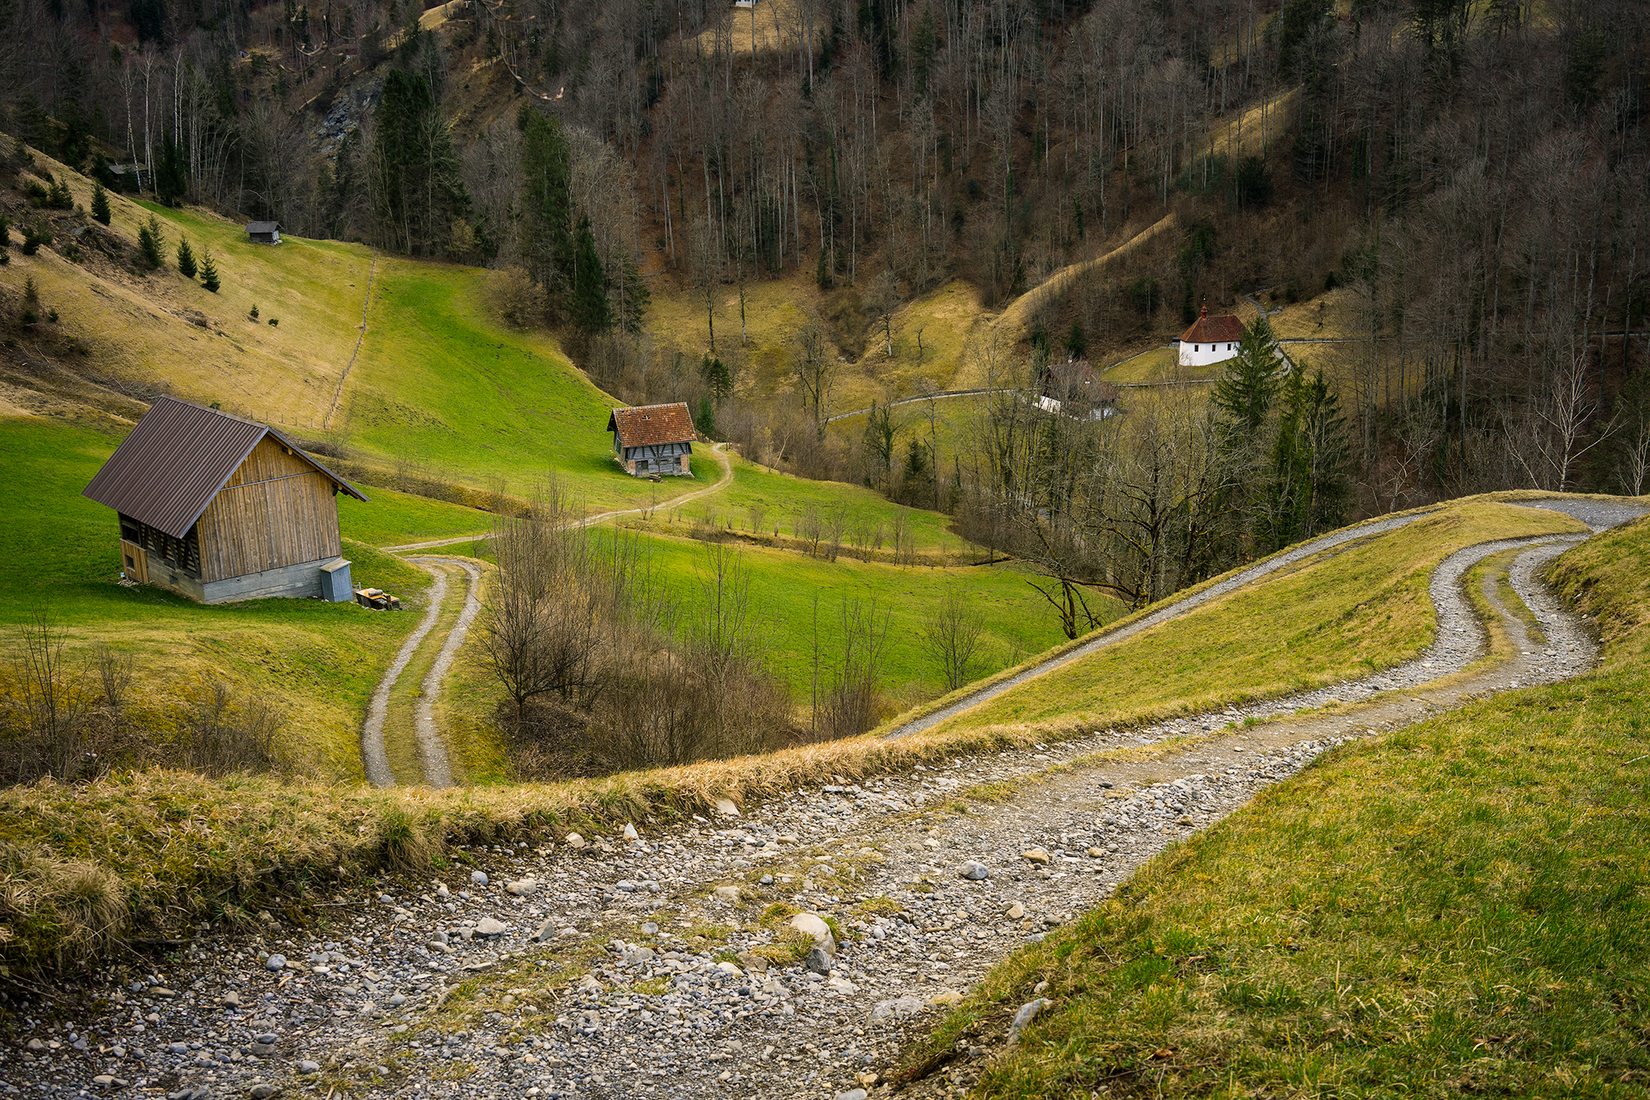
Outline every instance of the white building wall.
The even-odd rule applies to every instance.
[[[1235,357],[1238,349],[1237,342],[1204,343],[1198,344],[1183,341],[1179,343],[1178,360],[1181,367],[1196,367],[1220,363]]]

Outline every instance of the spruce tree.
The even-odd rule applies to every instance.
[[[522,246],[530,277],[545,293],[547,315],[554,321],[570,313],[574,256],[570,153],[560,123],[552,117],[525,108],[517,120],[522,132],[521,170],[523,183],[522,206],[523,219]]]
[[[200,276],[202,284],[209,292],[218,293],[221,283],[209,247],[203,249],[200,264]]]
[[[574,260],[571,320],[580,331],[588,335],[605,331],[612,326],[612,315],[607,299],[605,277],[588,218],[581,217],[578,228],[577,243]]]
[[[111,211],[107,193],[101,182],[95,182],[91,200],[90,212],[94,220],[106,226],[111,223]]]
[[[1265,423],[1277,392],[1277,377],[1283,364],[1282,354],[1268,321],[1262,315],[1245,329],[1240,339],[1237,355],[1227,362],[1214,390],[1213,401],[1225,426],[1232,432],[1252,437]]]
[[[181,237],[177,250],[177,267],[180,273],[188,278],[193,279],[197,273],[197,265],[193,251],[187,239]]]
[[[152,213],[139,232],[139,255],[146,267],[152,270],[160,267],[163,263],[164,235],[158,220]]]

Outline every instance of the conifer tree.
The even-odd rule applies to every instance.
[[[111,223],[111,211],[107,193],[101,182],[94,182],[90,211],[93,219],[106,226]]]
[[[570,152],[559,122],[551,116],[524,109],[518,120],[522,133],[522,248],[530,276],[544,291],[547,315],[554,321],[570,313],[574,256]]]
[[[200,276],[202,284],[209,292],[218,293],[221,283],[209,247],[203,249],[200,264]]]
[[[197,265],[193,251],[187,239],[181,237],[177,250],[177,267],[180,273],[188,278],[193,279],[197,273]]]
[[[605,277],[588,218],[582,216],[579,222],[573,274],[573,290],[571,306],[571,320],[582,333],[593,334],[608,330],[612,325],[612,316],[607,298]]]
[[[1277,392],[1277,376],[1283,364],[1281,351],[1267,319],[1262,315],[1243,330],[1236,356],[1227,362],[1215,388],[1213,400],[1225,427],[1231,432],[1252,437],[1265,423]]]
[[[163,262],[164,236],[158,219],[152,213],[139,232],[139,249],[140,257],[146,267],[152,270],[160,267]]]

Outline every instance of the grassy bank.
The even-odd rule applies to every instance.
[[[0,588],[0,636],[11,651],[18,629],[43,614],[75,655],[103,643],[133,656],[135,717],[152,738],[165,739],[178,709],[215,680],[266,699],[287,717],[281,752],[287,760],[315,774],[343,779],[360,776],[358,729],[367,696],[404,636],[414,627],[429,578],[421,571],[358,540],[352,512],[343,515],[344,553],[353,560],[356,582],[391,589],[406,597],[410,612],[398,615],[375,614],[348,604],[275,599],[207,608],[154,588],[119,585],[118,524],[112,511],[79,495],[81,490],[118,443],[120,431],[34,418],[0,418],[0,466],[10,474],[8,491],[0,501],[0,559],[8,562],[8,583]]]
[[[1115,723],[1130,715],[1195,710],[1318,687],[1399,663],[1431,643],[1437,625],[1428,587],[1432,566],[1460,548],[1490,539],[1583,530],[1580,524],[1558,513],[1487,499],[1453,505],[1380,537],[1346,547],[1075,662],[952,718],[948,728],[1000,727],[1050,731]]]
[[[941,1058],[963,1036],[999,1041],[1008,1018],[1041,981],[1052,1004],[1014,1049],[1001,1052],[978,1083],[977,1094],[994,1097],[1092,1096],[1460,1095],[1642,1096],[1650,1085],[1650,857],[1645,789],[1650,788],[1650,524],[1641,522],[1568,553],[1555,570],[1560,587],[1598,619],[1605,645],[1601,668],[1569,683],[1508,693],[1371,742],[1349,747],[1148,865],[1108,903],[1000,966],[915,1056],[915,1063]]]
[[[1032,743],[1049,735],[1033,728],[992,725],[942,729],[893,742],[872,735],[752,757],[568,783],[487,786],[453,791],[369,790],[354,786],[252,778],[213,782],[186,775],[151,773],[115,776],[77,789],[48,783],[0,792],[0,835],[7,839],[0,868],[0,964],[17,974],[97,958],[115,943],[154,940],[188,923],[303,896],[306,886],[349,881],[454,857],[456,844],[496,837],[536,835],[570,823],[586,829],[612,828],[649,814],[657,821],[706,808],[719,795],[747,802],[773,798],[825,777],[860,778],[964,754]],[[1288,571],[1257,585],[1280,622],[1300,616],[1299,591]],[[497,774],[486,745],[454,749],[455,764],[474,779]],[[1345,630],[1361,636],[1382,606],[1361,604],[1359,615],[1327,627],[1312,644],[1327,644]],[[1232,697],[1247,691],[1243,665],[1222,665],[1223,685],[1200,681],[1200,691],[1222,685]],[[473,708],[481,695],[461,676],[449,699],[458,708]],[[1417,585],[1436,563],[1416,555],[1396,565]],[[1321,582],[1334,586],[1334,569],[1358,560],[1344,553],[1331,558]],[[1135,674],[1145,689],[1158,673],[1147,652]],[[1513,509],[1498,515],[1511,525],[1542,513]],[[1118,713],[1118,721],[1142,720],[1149,715]],[[1385,590],[1390,600],[1406,589],[1401,585]]]

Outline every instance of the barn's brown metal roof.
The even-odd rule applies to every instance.
[[[688,406],[683,402],[620,408],[612,410],[607,430],[617,432],[620,445],[626,447],[648,446],[666,443],[691,442],[696,433]]]
[[[1243,324],[1236,316],[1229,314],[1221,314],[1210,318],[1206,304],[1198,320],[1191,325],[1180,337],[1180,342],[1209,343],[1237,342],[1241,340],[1243,332]]]
[[[183,538],[261,440],[270,435],[329,479],[342,491],[364,501],[368,498],[273,427],[167,396],[159,397],[84,490],[82,495],[177,538]]]

